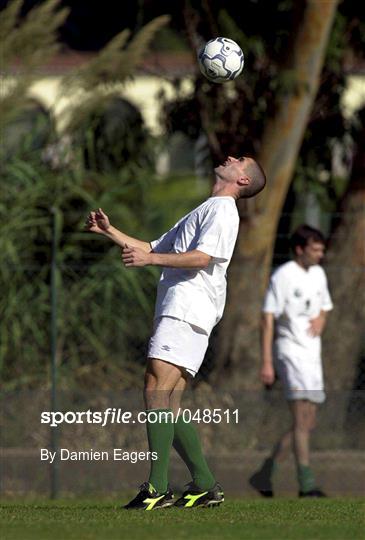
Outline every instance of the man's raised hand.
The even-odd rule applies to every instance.
[[[97,211],[91,211],[86,220],[85,225],[86,230],[100,234],[104,234],[108,230],[110,226],[110,222],[108,217],[100,207]]]

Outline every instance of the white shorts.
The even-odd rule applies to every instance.
[[[308,361],[290,356],[283,355],[275,360],[275,369],[283,385],[286,399],[291,400],[308,400],[315,403],[323,403],[325,400],[325,396],[323,380],[323,374],[321,360],[312,360]]]
[[[153,334],[149,342],[148,353],[148,358],[160,359],[184,368],[193,378],[196,375],[203,361],[208,345],[209,335],[201,328],[176,318],[165,316],[157,318],[154,322],[154,329]]]

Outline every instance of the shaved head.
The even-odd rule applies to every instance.
[[[266,184],[266,177],[264,172],[261,166],[253,158],[245,157],[244,160],[244,171],[246,175],[250,178],[250,182],[247,186],[243,186],[240,190],[240,198],[250,198],[256,195],[263,190]]]
[[[249,198],[253,197],[265,188],[266,180],[265,174],[262,168],[253,158],[246,156],[239,157],[239,158],[228,156],[225,161],[214,169],[216,177],[216,181],[213,190],[213,194],[227,194],[235,197],[235,199],[242,198]]]

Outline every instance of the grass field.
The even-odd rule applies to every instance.
[[[0,504],[0,536],[2,540],[142,540],[186,539],[193,540],[232,540],[361,540],[365,538],[364,501],[357,499],[302,500],[284,499],[272,500],[250,499],[237,499],[229,501],[217,509],[205,509],[183,510],[175,508],[150,512],[129,512],[120,510],[116,502],[68,500],[35,503],[7,501]]]

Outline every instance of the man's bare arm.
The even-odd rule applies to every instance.
[[[273,357],[272,353],[274,334],[274,317],[273,313],[262,313],[261,334],[261,350],[262,362],[260,375],[261,381],[266,385],[272,385],[275,379],[275,374],[273,364]]]
[[[202,269],[207,267],[211,261],[212,257],[198,250],[194,250],[182,253],[171,253],[163,254],[151,252],[147,253],[142,249],[128,245],[127,247],[122,250],[122,260],[126,267],[140,267],[148,265],[176,268],[198,269]]]
[[[132,246],[140,249],[148,253],[151,251],[151,247],[150,243],[131,237],[120,231],[111,225],[108,217],[100,207],[96,212],[90,212],[85,224],[86,230],[100,234],[108,238],[121,247]]]
[[[131,237],[120,231],[111,225],[103,234],[108,238],[121,247],[124,248],[128,246],[138,248],[142,250],[147,253],[151,252],[151,247],[150,243]]]
[[[160,266],[164,267],[181,268],[202,269],[207,268],[211,261],[212,257],[198,250],[194,250],[183,253],[168,253],[170,254],[151,253],[152,261],[152,265]]]

